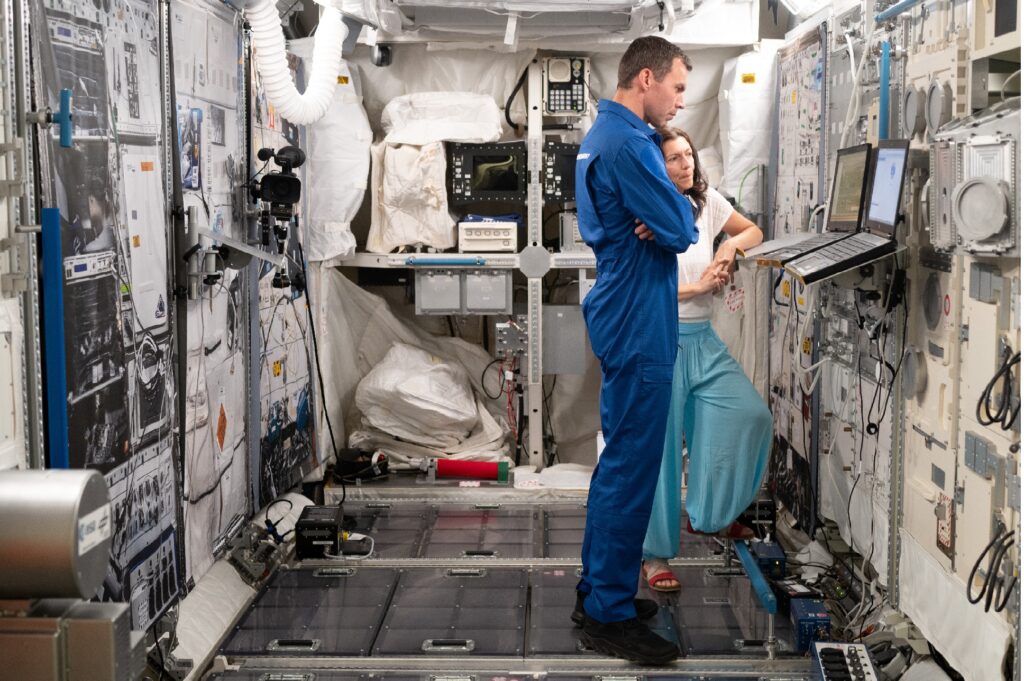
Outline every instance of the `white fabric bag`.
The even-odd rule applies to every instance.
[[[442,447],[451,447],[465,441],[480,422],[480,413],[466,372],[458,365],[446,362],[414,346],[399,343],[394,345],[381,362],[376,365],[359,384],[356,393],[356,403],[366,423],[390,435],[423,445]]]
[[[482,143],[497,140],[501,133],[500,112],[494,100],[488,96],[462,92],[424,92],[395,97],[384,109],[381,122],[386,134],[384,141],[372,147],[371,224],[367,242],[367,251],[384,254],[403,246],[425,246],[443,250],[455,246],[455,221],[450,214],[447,198],[445,141]]]

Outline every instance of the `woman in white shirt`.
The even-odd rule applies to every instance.
[[[650,587],[659,591],[679,591],[680,585],[666,560],[679,554],[683,434],[688,447],[689,469],[686,504],[690,533],[715,533],[731,538],[748,538],[752,533],[734,520],[756,497],[769,457],[773,422],[770,410],[710,324],[714,298],[730,280],[737,249],[749,249],[763,241],[762,231],[740,214],[714,188],[709,188],[688,135],[677,128],[659,130],[669,178],[693,201],[700,238],[679,258],[679,335],[670,414],[657,490],[644,546],[643,574]],[[713,241],[723,230],[728,236],[713,253]]]

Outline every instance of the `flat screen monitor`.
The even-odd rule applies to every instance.
[[[894,235],[900,209],[902,189],[906,172],[909,144],[908,140],[884,140],[879,142],[874,165],[865,226],[869,231],[886,236]]]
[[[863,144],[842,149],[837,152],[835,172],[832,184],[826,228],[829,231],[852,232],[859,228],[863,215],[864,195],[868,180],[871,152],[871,144]]]
[[[527,186],[526,151],[525,143],[518,142],[505,144],[479,144],[457,143],[448,145],[448,186],[451,202],[455,204],[495,201],[522,202],[526,200]]]

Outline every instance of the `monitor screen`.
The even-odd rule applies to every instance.
[[[858,227],[862,216],[863,198],[867,177],[871,147],[867,144],[839,150],[837,154],[835,174],[833,180],[827,225],[828,231],[853,231]]]
[[[446,175],[450,203],[455,206],[483,202],[524,202],[527,197],[527,158],[525,142],[508,143],[448,143],[447,148],[448,166]]]
[[[883,142],[879,147],[875,163],[868,210],[867,223],[891,232],[897,221],[900,205],[902,187],[908,152],[908,145],[906,141],[890,143]]]
[[[520,175],[521,169],[517,166],[515,154],[472,154],[471,188],[475,191],[518,191],[520,187]]]

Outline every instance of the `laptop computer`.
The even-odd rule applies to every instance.
[[[896,226],[899,222],[902,191],[908,164],[909,140],[884,140],[879,143],[873,167],[871,186],[863,230],[846,238],[787,263],[784,268],[806,285],[859,265],[869,262],[896,250]]]
[[[842,149],[837,152],[836,163],[824,232],[800,234],[800,240],[790,241],[785,237],[767,243],[783,242],[769,248],[759,248],[756,252],[752,250],[746,257],[754,257],[757,265],[779,267],[794,259],[835,242],[856,232],[863,216],[864,195],[868,180],[871,154],[871,144],[864,144]]]

